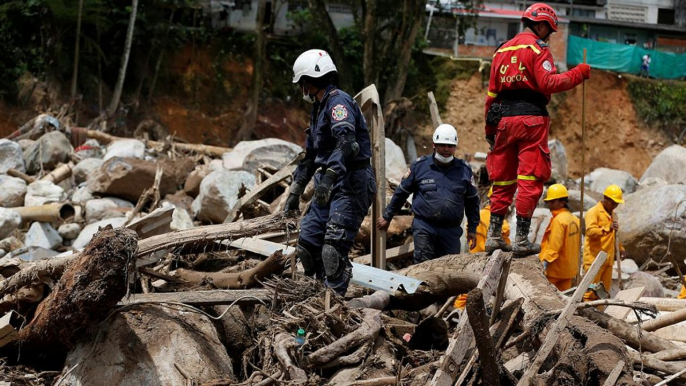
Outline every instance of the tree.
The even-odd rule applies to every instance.
[[[71,97],[75,99],[77,88],[78,68],[80,49],[80,41],[81,25],[83,6],[83,0],[79,0],[77,23],[74,58],[73,71],[72,81],[71,88]]]
[[[126,75],[126,71],[131,50],[131,47],[133,39],[133,35],[135,28],[135,23],[138,4],[138,0],[132,0],[131,13],[126,38],[124,51],[121,62],[118,79],[114,90],[111,102],[108,109],[108,115],[111,116],[115,113],[119,105],[120,100]]]

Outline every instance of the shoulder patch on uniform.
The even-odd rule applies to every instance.
[[[545,60],[542,65],[545,70],[549,72],[552,71],[552,65],[549,60]]]
[[[336,104],[332,109],[331,114],[332,118],[336,121],[341,121],[347,118],[349,114],[347,108],[342,104]]]
[[[542,48],[548,48],[549,46],[546,42],[541,39],[539,39],[535,42]]]
[[[408,178],[411,174],[411,170],[409,167],[406,172],[403,176],[402,179],[404,179]]]

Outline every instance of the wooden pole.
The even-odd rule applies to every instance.
[[[675,324],[680,322],[686,320],[686,309],[683,309],[667,314],[661,316],[655,319],[644,322],[641,326],[644,331],[653,331]]]
[[[555,346],[560,335],[566,327],[569,320],[576,310],[578,304],[582,299],[584,294],[600,269],[607,259],[607,254],[601,251],[597,256],[579,285],[556,321],[551,329],[546,336],[545,341],[539,349],[532,364],[520,379],[516,386],[527,386],[531,384],[538,371],[544,362],[549,356]]]
[[[442,120],[439,113],[437,103],[435,99],[434,95],[432,91],[428,91],[429,108],[430,112],[432,121],[433,129],[435,130],[438,126],[442,124]]]
[[[618,231],[614,230],[615,236],[615,242],[614,246],[615,250],[615,258],[617,262],[618,272],[619,277],[618,279],[619,285],[619,289],[623,291],[624,287],[622,277],[622,271],[620,251],[620,247]],[[614,211],[613,214],[613,218],[617,221],[618,221],[618,217],[616,213]]]
[[[584,79],[582,86],[582,112],[581,129],[582,133],[581,138],[581,172],[580,195],[580,220],[581,236],[585,235],[584,208],[585,175],[585,128],[586,96],[586,83]],[[583,237],[579,237],[579,251],[577,275],[576,274],[575,283],[579,283],[581,279],[581,269],[583,265]],[[587,51],[585,47],[583,50],[583,63],[586,64],[587,58]]]

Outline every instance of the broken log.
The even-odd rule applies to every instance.
[[[682,309],[668,314],[663,315],[655,319],[643,322],[641,326],[644,331],[653,331],[675,324],[680,322],[686,320],[686,309]]]
[[[288,374],[291,381],[297,384],[301,384],[307,382],[308,378],[304,370],[300,368],[295,364],[288,351],[292,348],[296,348],[298,345],[290,334],[280,333],[275,336],[274,352],[284,371]]]
[[[500,369],[497,361],[498,355],[495,349],[492,338],[489,331],[489,320],[487,316],[481,289],[477,287],[473,290],[469,292],[466,303],[466,309],[470,325],[473,331],[479,356],[481,380],[483,384],[496,386],[500,386]]]
[[[682,347],[684,348],[679,348],[675,349],[662,351],[649,355],[652,358],[664,361],[677,360],[682,359],[686,359],[686,347]]]
[[[675,374],[680,372],[684,367],[678,364],[666,362],[656,359],[646,355],[642,355],[638,352],[634,351],[630,352],[632,360],[634,361],[634,365],[641,366],[662,372],[669,375]],[[686,374],[682,374],[678,378],[686,380]]]
[[[40,303],[30,323],[19,331],[19,342],[24,358],[27,351],[36,351],[49,356],[53,354],[63,354],[92,327],[105,319],[112,309],[125,294],[127,289],[127,279],[134,269],[134,256],[137,244],[137,237],[134,231],[124,228],[102,230],[98,233],[77,260],[65,271],[60,280],[48,297]]]
[[[165,250],[185,247],[194,250],[201,250],[217,241],[228,240],[281,230],[295,229],[295,218],[279,213],[227,224],[211,225],[173,232],[148,238],[140,241],[136,257],[139,258],[161,250]]]
[[[671,312],[680,310],[686,308],[686,299],[663,298],[653,297],[642,297],[637,300],[643,303],[652,304],[656,306],[658,311],[669,311]]]
[[[577,303],[581,301],[584,294],[607,258],[607,254],[601,251],[597,256],[575,291],[573,295],[567,302],[567,304],[559,316],[552,329],[546,336],[544,344],[539,348],[532,364],[518,382],[516,386],[527,386],[532,382],[538,371],[554,348],[562,331],[564,331],[570,318],[575,312]]]
[[[261,280],[268,276],[282,272],[290,256],[284,256],[281,251],[276,251],[265,260],[261,262],[256,266],[250,269],[235,273],[213,272],[203,272],[185,269],[176,269],[175,277],[189,284],[203,284],[208,283],[218,288],[229,289],[237,289],[250,288],[258,285]]]
[[[250,290],[232,290],[228,291],[224,290],[193,291],[158,293],[140,294],[134,294],[127,298],[122,299],[117,305],[122,306],[133,304],[148,303],[181,303],[196,306],[205,306],[226,305],[234,303],[238,305],[253,305],[259,303],[263,304],[274,300],[274,293],[266,289],[254,289]]]

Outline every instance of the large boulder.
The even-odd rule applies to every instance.
[[[190,378],[197,383],[202,383],[219,378],[233,378],[232,362],[225,348],[222,344],[212,321],[204,315],[197,312],[187,312],[180,309],[157,305],[143,305],[117,313],[105,321],[103,326],[88,339],[77,344],[68,355],[65,364],[65,374],[61,379],[62,386],[113,385],[147,385],[151,386],[174,385],[187,385]]]
[[[24,151],[23,154],[27,172],[31,174],[35,174],[42,170],[49,170],[53,169],[60,163],[66,163],[73,149],[67,137],[61,131],[52,131],[42,136]]]
[[[590,190],[597,193],[602,194],[607,187],[608,186],[614,184],[619,186],[622,190],[624,194],[628,194],[632,193],[637,189],[638,181],[629,173],[625,171],[606,168],[597,168],[591,174],[591,179]]]
[[[49,223],[33,222],[25,236],[25,245],[31,247],[41,247],[47,249],[53,249],[62,244],[63,240],[59,234]]]
[[[242,185],[249,188],[255,185],[255,176],[245,171],[223,171],[214,171],[202,180],[199,193],[192,205],[192,210],[193,214],[198,220],[219,223],[223,222],[226,217],[238,200],[238,192]]]
[[[99,158],[85,158],[75,165],[72,170],[72,174],[76,183],[79,184],[88,180],[89,176],[93,175],[102,165],[105,162]]]
[[[66,197],[64,190],[59,186],[52,183],[53,182],[39,180],[28,185],[24,201],[24,206],[38,206],[50,203],[63,201]]]
[[[19,207],[24,205],[24,198],[27,192],[27,185],[25,181],[21,179],[5,175],[0,175],[0,186],[2,187],[0,190],[0,207]]]
[[[6,139],[0,139],[0,173],[6,173],[10,169],[14,169],[22,172],[26,172],[21,146],[17,142]]]
[[[581,191],[579,190],[571,189],[567,191],[569,195],[568,204],[571,212],[579,212],[581,208]],[[594,192],[590,192],[588,189],[584,189],[584,212],[596,205],[602,197],[602,193],[601,196]],[[541,197],[545,197],[545,194]]]
[[[672,254],[678,257],[686,253],[686,185],[664,185],[644,188],[627,197],[625,205],[620,205],[616,211],[619,219],[619,237],[629,256],[640,266],[647,260],[651,258],[661,261],[666,254],[668,244]]]
[[[155,162],[132,158],[120,158],[116,157],[108,160],[88,179],[88,187],[91,192],[103,195],[118,197],[133,202],[137,202],[142,193],[153,186],[157,166],[161,166],[163,173],[160,186],[160,192],[161,196],[174,193],[182,187],[187,177],[194,167],[194,162],[186,157],[178,160],[160,160]]]
[[[22,219],[18,212],[13,210],[0,207],[0,239],[3,239],[9,236],[14,230],[18,228],[21,223]]]
[[[92,239],[99,230],[100,229],[110,225],[114,228],[123,227],[128,219],[121,217],[117,218],[111,218],[99,221],[85,226],[78,236],[73,242],[72,247],[75,249],[80,249],[85,247]]]
[[[107,218],[126,217],[126,212],[131,212],[134,208],[134,206],[131,202],[113,197],[105,197],[107,198],[94,199],[87,201],[85,207],[85,211],[86,223],[93,223]]]
[[[671,184],[686,184],[686,148],[679,145],[672,145],[664,150],[655,157],[653,161],[643,175],[640,180],[642,182],[647,179],[653,177],[659,177]]]
[[[399,182],[408,169],[402,149],[389,138],[385,138],[385,172],[387,177]]]
[[[200,185],[202,181],[205,177],[211,173],[211,171],[208,165],[199,165],[191,172],[185,182],[184,186],[184,190],[186,194],[192,197],[196,197],[199,193]]]
[[[107,150],[103,158],[105,161],[115,157],[122,158],[130,158],[143,159],[145,155],[145,145],[142,141],[134,139],[122,139],[113,142],[108,145]]]
[[[245,170],[253,173],[261,164],[265,163],[279,169],[293,160],[302,149],[300,146],[277,138],[268,138],[259,140],[239,142],[230,152],[224,153],[223,157],[223,167],[228,170]]]
[[[559,140],[556,139],[548,141],[548,146],[550,150],[552,169],[551,178],[557,181],[565,180],[568,176],[568,160],[565,147]]]

